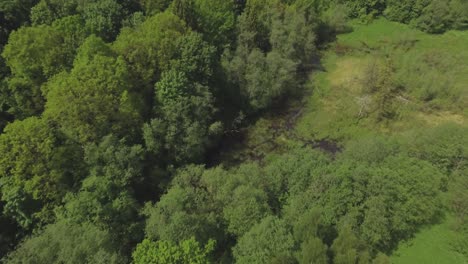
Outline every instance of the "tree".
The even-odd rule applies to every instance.
[[[146,15],[151,16],[164,11],[168,8],[172,1],[173,0],[139,0],[140,4]]]
[[[246,163],[234,169],[226,170],[221,167],[214,169],[206,170],[201,179],[201,183],[208,189],[212,197],[215,210],[219,210],[223,218],[221,222],[226,226],[226,232],[239,238],[248,231],[253,226],[258,223],[265,217],[273,214],[267,190],[270,190],[268,178],[264,176],[263,172],[257,164],[253,163]]]
[[[203,41],[199,34],[188,34],[180,38],[177,44],[178,51],[170,62],[171,68],[163,72],[161,79],[155,84],[155,107],[153,111],[153,119],[143,127],[144,138],[149,149],[154,153],[165,158],[169,164],[185,164],[195,161],[201,161],[207,148],[221,131],[221,123],[213,121],[216,110],[214,106],[214,97],[209,86],[212,76],[214,60],[214,48]]]
[[[0,3],[0,47],[6,43],[8,36],[12,31],[29,22],[29,18],[30,10],[39,0],[5,0]]]
[[[308,148],[292,150],[287,154],[280,155],[271,157],[271,161],[264,169],[264,174],[269,185],[267,190],[269,197],[270,204],[276,204],[279,212],[287,203],[287,198],[304,193],[312,183],[320,181],[320,176],[326,172],[330,162],[330,158],[322,152]],[[299,216],[304,214],[308,209],[301,208],[301,210],[288,216],[288,221],[296,221]]]
[[[20,117],[25,117],[38,114],[43,110],[44,100],[41,93],[40,86],[44,82],[51,76],[66,68],[62,67],[67,64],[66,59],[67,57],[62,46],[62,38],[58,32],[47,26],[42,26],[38,27],[23,27],[9,35],[9,40],[3,51],[2,55],[11,71],[13,77],[8,82],[8,88],[14,99],[11,111]]]
[[[449,184],[449,190],[452,210],[456,213],[455,214],[462,225],[466,225],[468,222],[468,199],[467,201],[468,194],[464,191],[468,185],[468,178],[466,175],[468,168],[464,168],[456,172],[452,176],[453,180]]]
[[[331,247],[334,256],[333,259],[333,263],[340,264],[344,264],[357,263],[361,264],[369,263],[371,259],[368,250],[367,250],[364,242],[357,237],[349,226],[345,226],[339,233],[338,237],[336,238]]]
[[[317,23],[312,14],[308,15],[304,7],[300,5],[287,8],[277,1],[269,1],[258,0],[247,2],[246,9],[239,19],[239,32],[236,50],[226,52],[223,59],[223,65],[231,82],[237,85],[244,100],[247,110],[254,112],[268,108],[275,100],[280,99],[287,94],[294,92],[301,80],[300,70],[306,68],[311,62],[316,53],[315,43],[316,39],[315,32]]]
[[[69,263],[73,264],[84,263],[96,263],[100,264],[109,263],[115,264],[120,263],[126,263],[124,256],[120,255],[116,248],[116,241],[112,239],[109,233],[99,229],[93,225],[85,222],[80,224],[71,224],[64,221],[59,222],[46,226],[43,231],[24,240],[15,251],[11,252],[5,259],[8,263],[29,263],[33,264],[52,263]]]
[[[294,87],[296,67],[296,63],[288,59],[283,58],[278,52],[271,52],[266,55],[262,53],[259,49],[255,49],[246,56],[245,61],[240,54],[236,55],[232,60],[225,65],[231,80],[239,85],[240,92],[246,100],[248,105],[246,108],[255,112],[266,108],[270,106],[274,100],[288,92],[288,90]]]
[[[82,28],[83,21],[77,16],[63,18],[56,21],[50,26],[43,25],[35,27],[23,27],[15,31],[11,34],[2,54],[8,67],[10,68],[12,76],[8,80],[8,84],[6,93],[12,98],[9,103],[10,108],[9,111],[20,118],[36,115],[41,113],[44,107],[44,99],[41,90],[41,85],[54,75],[60,72],[71,68],[77,47],[83,42],[87,34]]]
[[[376,248],[384,250],[392,247],[395,242],[415,232],[420,225],[428,223],[440,213],[440,200],[438,196],[444,177],[435,167],[426,162],[410,158],[405,155],[401,154],[396,156],[391,156],[382,161],[369,166],[362,164],[359,160],[349,163],[345,162],[342,167],[338,167],[335,173],[340,180],[340,188],[333,190],[328,190],[327,194],[334,200],[332,207],[341,208],[343,214],[347,214],[345,219],[357,229],[359,228],[361,238],[366,240],[368,244]],[[335,200],[331,197],[350,192],[355,194],[348,194],[349,200],[343,198]],[[340,206],[345,205],[346,209]]]
[[[417,18],[415,23],[418,28],[424,31],[431,33],[442,33],[451,28],[453,23],[450,10],[450,0],[440,0],[438,1],[431,1],[430,4],[425,7],[424,8],[420,17]]]
[[[404,140],[407,146],[411,156],[427,161],[436,166],[441,170],[448,173],[455,171],[466,166],[466,160],[468,160],[468,139],[466,135],[468,131],[466,127],[451,123],[445,123],[431,129],[426,129],[409,134]]]
[[[387,7],[384,13],[387,18],[400,22],[409,24],[429,33],[442,33],[450,29],[462,29],[466,28],[468,19],[468,5],[466,1],[456,0],[407,0],[403,1],[393,0],[388,0],[386,4]]]
[[[227,231],[239,237],[246,233],[253,226],[259,222],[271,212],[267,200],[267,194],[262,190],[250,186],[242,185],[230,192],[231,199],[223,208],[223,212],[224,218],[228,224]]]
[[[8,125],[0,136],[0,149],[2,156],[0,163],[1,199],[5,202],[4,209],[5,214],[10,216],[16,220],[22,228],[29,229],[37,224],[50,222],[53,218],[52,209],[59,204],[67,191],[73,190],[74,184],[81,179],[82,163],[79,161],[83,158],[80,149],[72,144],[68,143],[61,133],[54,128],[54,124],[46,120],[33,117],[20,121],[16,121]]]
[[[468,28],[468,4],[466,1],[460,0],[452,0],[450,3],[450,8],[452,19],[452,28],[454,29],[463,30]]]
[[[162,196],[159,202],[154,205],[149,204],[144,211],[148,218],[146,222],[146,236],[152,240],[162,240],[177,243],[181,241],[189,239],[193,236],[200,242],[205,243],[211,238],[219,241],[223,239],[224,233],[220,224],[222,222],[220,209],[212,200],[206,188],[202,184],[201,179],[205,172],[203,167],[193,165],[179,170],[171,183],[171,185],[166,194]],[[210,175],[224,174],[223,170],[217,170]]]
[[[390,258],[386,255],[382,253],[378,253],[374,259],[372,263],[375,264],[389,264],[391,263]]]
[[[196,30],[198,29],[197,22],[197,15],[195,9],[195,0],[173,0],[170,6],[170,11],[177,16],[183,21],[191,28]]]
[[[272,20],[271,30],[269,40],[273,51],[277,51],[283,58],[288,59],[301,64],[301,67],[305,68],[309,67],[317,53],[316,43],[318,42],[316,34],[319,26],[319,19],[314,16],[318,13],[312,7],[302,6],[296,2],[296,5],[288,7],[284,12],[283,16],[275,16]]]
[[[63,207],[57,210],[60,218],[66,219],[70,222],[76,223],[89,222],[104,230],[109,230],[111,235],[120,242],[122,249],[128,246],[130,242],[138,241],[141,237],[141,227],[139,223],[138,211],[139,206],[134,196],[134,192],[133,188],[134,184],[142,180],[143,160],[143,149],[140,145],[131,146],[127,146],[125,140],[118,140],[114,135],[110,135],[103,138],[102,142],[97,145],[92,144],[85,147],[85,161],[89,168],[90,174],[87,178],[83,180],[80,190],[73,194],[69,193],[64,199],[65,203]]]
[[[294,245],[294,240],[292,235],[289,231],[287,225],[281,220],[273,216],[268,216],[259,223],[254,226],[243,236],[239,239],[237,244],[233,249],[233,254],[237,263],[270,263],[276,259],[280,258],[285,259],[292,256],[292,252]]]
[[[200,0],[196,0],[194,4],[197,15],[196,17],[197,21],[197,27],[202,33],[205,39],[211,44],[217,47],[218,51],[222,51],[222,49],[231,43],[234,36],[235,22],[234,5],[234,1]]]
[[[328,263],[327,251],[327,247],[318,237],[312,237],[307,240],[301,244],[301,249],[297,256],[298,261],[302,264],[311,263],[324,264]]]
[[[118,1],[114,0],[102,0],[98,1],[89,1],[84,5],[79,7],[78,9],[83,15],[86,25],[90,32],[95,34],[107,41],[111,41],[115,39],[120,30],[121,24],[125,14],[122,5]]]
[[[468,252],[467,248],[468,242],[468,194],[465,189],[468,188],[468,168],[467,164],[466,164],[457,170],[451,175],[451,179],[448,185],[449,197],[450,201],[449,205],[456,218],[453,227],[456,233],[453,245],[456,250],[462,254],[468,257]]]
[[[269,39],[273,16],[277,15],[277,10],[281,8],[280,1],[254,0],[248,0],[243,11],[238,21],[238,30],[240,31],[238,37],[238,45],[244,45],[244,43],[254,45],[264,52],[270,50]],[[253,48],[253,45],[248,48]]]
[[[386,5],[385,6],[386,2],[385,0],[353,0],[349,1],[342,1],[347,4],[350,9],[351,13],[351,16],[356,17],[365,17],[365,16],[370,14],[372,17],[381,14],[381,12],[385,9]]]
[[[71,138],[83,144],[91,142],[96,142],[105,135],[112,133],[119,135],[131,135],[139,128],[140,115],[136,106],[137,100],[133,94],[127,91],[132,86],[128,74],[128,68],[122,58],[118,57],[101,55],[99,46],[94,50],[98,52],[93,56],[78,54],[77,58],[85,58],[74,62],[74,67],[70,73],[64,72],[57,75],[45,87],[47,102],[44,115],[57,122],[63,132]],[[83,48],[82,53],[87,52]],[[88,41],[94,42],[92,38]],[[87,57],[92,57],[89,61]]]
[[[207,244],[203,247],[193,237],[176,244],[165,241],[161,241],[153,242],[147,239],[143,240],[136,248],[132,255],[134,264],[166,264],[164,263],[183,264],[189,263],[192,264],[205,264],[211,263],[209,256],[214,249],[215,244],[214,240],[209,240]]]
[[[33,25],[39,25],[44,24],[49,25],[53,23],[54,21],[67,16],[76,15],[77,13],[77,1],[73,0],[72,1],[56,0],[40,0],[35,6],[31,8],[31,21]]]
[[[156,141],[161,147],[161,149],[150,149],[154,152],[164,156],[169,163],[176,164],[185,164],[194,161],[200,161],[203,157],[204,152],[210,143],[210,137],[219,133],[219,123],[214,123],[213,120],[215,111],[213,98],[207,87],[197,83],[191,83],[184,73],[173,71],[169,71],[163,75],[162,79],[156,84],[157,100],[160,104],[155,112],[159,118],[152,119],[150,123],[145,125],[143,130],[145,139],[147,146],[156,146],[152,142]]]
[[[170,67],[170,62],[177,50],[176,46],[177,40],[184,35],[187,30],[185,23],[176,16],[169,12],[163,12],[149,18],[135,29],[127,28],[122,29],[117,39],[113,44],[113,48],[128,62],[129,70],[133,80],[142,92],[146,92],[147,96],[151,95],[152,90],[156,81],[160,78],[162,72]]]
[[[390,227],[391,221],[388,216],[389,214],[388,209],[385,205],[386,201],[384,197],[380,196],[375,197],[370,197],[365,203],[366,212],[361,227],[361,231],[362,237],[372,245],[380,246],[380,248],[383,248],[392,242],[388,242],[392,236],[392,232]]]
[[[295,78],[296,63],[288,59],[283,58],[279,53],[271,52],[265,56],[256,50],[255,50],[249,55],[246,69],[247,73],[245,77],[246,81],[245,91],[246,91],[252,107],[256,110],[264,109],[271,105],[273,100],[288,92],[286,91],[294,86]]]
[[[333,237],[332,232],[327,231],[329,226],[346,224],[351,226],[359,236],[372,248],[385,251],[394,247],[396,242],[414,233],[419,226],[430,222],[439,215],[441,203],[439,193],[443,185],[445,176],[431,164],[408,156],[391,141],[383,143],[379,141],[358,141],[346,151],[334,162],[326,166],[313,166],[304,164],[302,169],[298,166],[298,172],[292,170],[298,177],[302,174],[310,177],[309,181],[299,181],[293,178],[292,182],[302,183],[303,187],[286,198],[285,205],[281,212],[284,218],[289,222],[297,221],[302,215],[313,207],[319,207],[321,211],[322,234],[319,236],[326,241],[330,241]]]
[[[93,60],[96,55],[107,57],[115,57],[115,54],[109,46],[109,45],[104,42],[101,38],[94,35],[90,35],[90,36],[86,38],[83,42],[77,49],[76,55],[73,60],[75,65],[80,64],[88,64]]]
[[[67,63],[63,65],[66,70],[71,69],[73,61],[78,52],[78,48],[82,45],[89,35],[91,33],[85,27],[85,21],[78,15],[74,15],[55,20],[52,24],[52,28],[58,32],[62,38],[62,48],[64,52],[66,58],[65,62]]]
[[[175,70],[184,73],[191,82],[196,82],[205,85],[211,84],[216,64],[216,48],[203,40],[203,35],[194,32],[190,32],[177,40],[176,45],[176,52],[170,62],[170,70]]]
[[[389,19],[403,23],[409,23],[413,20],[418,18],[421,14],[423,10],[430,2],[430,0],[407,0],[403,1],[395,0],[387,0],[387,5],[386,9],[384,13]]]
[[[316,209],[311,209],[302,216],[293,226],[293,232],[296,242],[301,244],[300,249],[296,254],[299,263],[320,263],[324,264],[328,263],[328,259],[327,252],[328,248],[319,237],[319,234],[321,227],[320,211]]]

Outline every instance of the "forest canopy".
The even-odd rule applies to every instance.
[[[423,34],[463,34],[468,27],[468,2],[459,0],[69,0],[0,0],[0,258],[2,263],[336,263],[390,263],[390,257],[402,242],[414,237],[422,227],[430,226],[450,215],[456,223],[451,231],[459,233],[452,250],[468,258],[468,146],[466,65],[465,56],[433,51],[416,55],[417,65],[402,59],[420,40],[404,35],[397,40],[343,45],[341,35],[383,19]],[[452,113],[456,122],[445,122],[407,129],[410,114],[428,116]],[[332,128],[323,128],[306,120],[306,107],[330,113],[322,117]],[[324,58],[347,58],[336,77]],[[335,78],[329,82],[319,77],[329,69]],[[363,67],[347,56],[365,57]],[[338,91],[323,88],[335,85]]]

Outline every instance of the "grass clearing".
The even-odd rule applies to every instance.
[[[327,76],[331,86],[343,88],[340,91],[346,90],[348,93],[355,94],[360,92],[363,77],[365,69],[368,64],[368,60],[367,59],[352,57],[348,57],[341,60],[337,61],[337,67]]]
[[[313,80],[315,90],[306,106],[306,110],[296,126],[297,133],[306,138],[329,138],[345,141],[362,137],[374,133],[398,133],[417,128],[433,126],[446,122],[467,124],[468,85],[468,52],[466,48],[468,43],[468,32],[451,31],[440,35],[430,35],[403,24],[388,21],[382,18],[368,25],[353,23],[354,32],[338,36],[337,42],[323,54],[323,64],[326,71],[314,73]],[[394,69],[395,82],[405,87],[403,94],[398,98],[398,117],[387,122],[378,123],[368,118],[362,118],[359,114],[366,97],[360,92],[366,81],[362,78],[366,70],[371,69],[374,62],[382,59],[391,58]]]
[[[419,263],[424,264],[464,264],[468,263],[468,260],[464,258],[464,256],[453,251],[451,247],[451,243],[454,238],[454,234],[450,227],[452,219],[447,218],[443,223],[424,228],[416,234],[414,238],[408,241],[401,243],[398,249],[391,255],[391,262],[394,264],[415,264]]]

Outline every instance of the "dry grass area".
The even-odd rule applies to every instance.
[[[369,64],[369,59],[365,58],[349,57],[345,57],[336,62],[336,67],[328,76],[332,88],[336,88],[341,87],[347,89],[347,91],[356,94],[360,92],[363,81],[365,71]]]
[[[324,111],[330,114],[333,114],[344,110],[344,108],[357,113],[357,107],[356,100],[360,95],[362,88],[365,71],[369,63],[369,59],[365,58],[349,57],[338,58],[335,64],[326,76],[326,81],[330,87],[326,96],[320,98],[321,103]]]
[[[425,122],[427,125],[432,126],[436,126],[445,123],[450,122],[455,123],[460,125],[464,125],[468,123],[466,119],[463,115],[446,111],[439,111],[441,112],[428,113],[418,112],[415,116],[419,119]]]

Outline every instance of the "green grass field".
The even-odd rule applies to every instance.
[[[447,219],[443,223],[424,228],[411,240],[401,243],[398,249],[391,255],[391,262],[394,264],[466,264],[468,261],[465,257],[452,250],[451,245],[455,235],[450,228],[451,220]]]
[[[308,100],[304,114],[297,124],[296,130],[304,138],[332,138],[344,142],[374,133],[400,133],[416,128],[433,126],[448,122],[467,124],[468,82],[468,50],[466,49],[468,41],[468,32],[450,31],[442,35],[430,35],[411,28],[406,25],[388,21],[384,19],[379,19],[368,25],[353,23],[353,32],[339,35],[337,41],[323,53],[322,63],[326,71],[313,73],[312,79],[314,93]],[[365,84],[365,74],[375,62],[390,60],[394,69],[394,78],[396,83],[405,87],[401,97],[398,117],[388,122],[377,123],[372,119],[360,117],[359,100],[365,100],[362,88]]]

